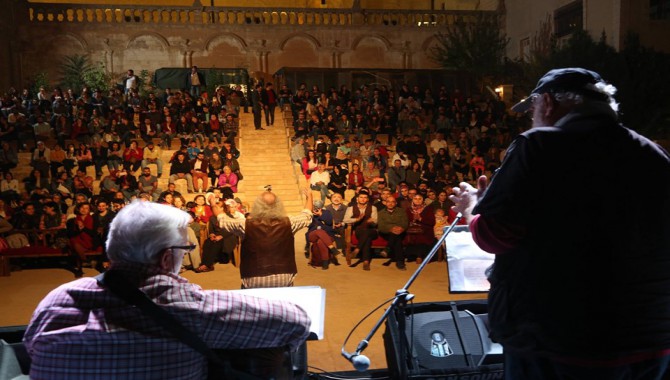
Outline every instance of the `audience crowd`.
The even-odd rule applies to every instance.
[[[320,198],[312,227],[307,236],[306,257],[311,246],[312,265],[327,267],[324,263],[328,256],[328,248],[344,234],[343,223],[352,226],[356,247],[347,260],[352,267],[362,262],[364,270],[370,270],[371,246],[378,247],[380,256],[391,258],[385,265],[395,262],[399,269],[404,269],[407,259],[422,262],[444,229],[455,217],[448,198],[452,188],[462,181],[474,182],[479,176],[492,173],[500,166],[506,148],[514,136],[527,127],[527,120],[506,114],[503,102],[496,98],[476,99],[465,96],[457,89],[450,93],[443,85],[435,97],[430,89],[404,85],[397,91],[384,86],[374,87],[364,86],[351,92],[346,86],[322,91],[316,86],[309,90],[304,83],[294,92],[284,85],[279,92],[279,101],[283,108],[290,111],[293,118],[294,143],[290,158],[299,165],[312,190],[319,192]],[[347,190],[353,190],[348,207],[340,207]],[[350,264],[353,256],[360,256],[358,263]],[[332,204],[321,210],[328,198]],[[337,262],[331,253],[331,263]]]
[[[223,212],[231,217],[244,210],[240,199],[235,199],[238,182],[242,179],[235,140],[238,133],[240,105],[247,104],[240,88],[218,87],[214,94],[195,94],[167,89],[161,94],[149,93],[142,97],[131,69],[120,86],[105,94],[95,89],[83,88],[80,94],[57,88],[50,92],[43,88],[36,94],[12,89],[0,99],[0,215],[8,247],[16,248],[38,243],[62,249],[68,247],[86,265],[88,253],[102,253],[109,224],[117,211],[135,198],[174,205],[192,214],[194,243],[203,230],[202,262],[195,271],[212,271],[214,263],[232,261],[236,241],[219,228],[215,218]],[[310,91],[304,83],[295,92],[284,85],[276,92],[269,83],[257,87],[259,101],[270,108],[275,104],[292,115],[294,136],[291,157],[301,168],[312,189],[321,195],[312,226],[308,229],[306,253],[312,264],[326,269],[345,245],[343,240],[345,224],[351,225],[360,261],[369,271],[372,246],[382,248],[380,253],[403,270],[405,260],[422,260],[441,232],[441,227],[453,220],[448,194],[461,180],[470,181],[497,168],[512,137],[525,127],[524,120],[508,115],[499,99],[474,99],[441,86],[435,97],[430,90],[403,85],[399,90],[365,86],[350,92],[345,85],[324,91],[313,85]],[[14,178],[20,151],[31,152],[30,173],[26,178]],[[183,179],[188,194],[199,194],[188,203],[175,184]],[[177,149],[165,163],[163,150],[172,150],[174,145]],[[159,187],[159,177],[168,176],[167,189]],[[345,195],[353,194],[346,207]]]
[[[240,88],[219,87],[214,94],[193,97],[187,92],[167,90],[160,96],[153,92],[141,97],[133,71],[129,70],[123,85],[104,94],[99,90],[83,88],[79,94],[57,88],[50,92],[43,88],[36,94],[12,89],[0,97],[0,167],[2,182],[0,186],[0,215],[7,246],[11,249],[43,244],[58,249],[70,248],[85,266],[89,255],[102,253],[109,225],[116,212],[135,198],[173,205],[192,214],[195,243],[200,241],[195,237],[219,212],[233,213],[242,209],[240,199],[234,200],[238,183],[242,178],[238,161],[240,153],[235,144],[239,123]],[[19,151],[30,152],[30,174],[25,178],[15,178],[13,172],[19,173],[23,168],[19,167]],[[191,203],[176,189],[179,180],[184,180],[187,194],[198,194]],[[167,161],[162,151],[171,149],[178,147]],[[159,186],[159,177],[168,177],[166,186]],[[164,166],[169,163],[169,172],[164,172]],[[228,243],[225,254],[232,253]]]

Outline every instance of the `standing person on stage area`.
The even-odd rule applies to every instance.
[[[455,210],[463,213],[469,223],[474,239],[481,248],[497,255],[490,275],[489,316],[491,338],[504,346],[506,379],[667,379],[670,360],[670,205],[670,155],[656,144],[619,124],[613,86],[608,84],[595,72],[579,68],[553,69],[543,76],[529,97],[511,108],[516,112],[532,111],[533,128],[519,135],[508,149],[505,159],[487,187],[486,177],[479,177],[477,190],[465,182],[454,190]],[[575,225],[575,216],[585,223]]]
[[[198,67],[194,65],[188,75],[187,80],[187,87],[191,96],[195,98],[200,97],[201,91],[201,87],[206,85],[205,82],[204,76],[198,71]]]
[[[131,286],[139,288],[149,299],[168,312],[212,349],[262,348],[288,346],[294,349],[304,342],[309,333],[310,319],[302,309],[286,301],[272,301],[219,290],[204,290],[178,275],[185,252],[193,248],[188,242],[187,229],[191,218],[188,214],[173,207],[150,202],[136,201],[121,209],[111,224],[107,244],[107,254],[111,262],[110,271]],[[36,379],[119,379],[124,378],[207,379],[207,358],[171,335],[139,307],[131,306],[93,278],[87,277],[62,285],[47,295],[37,307],[24,336],[25,347],[32,360],[30,377]]]
[[[272,126],[274,123],[275,116],[274,114],[278,99],[276,92],[274,91],[272,83],[268,82],[265,86],[265,90],[261,93],[262,97],[263,107],[266,123],[266,127]]]
[[[305,208],[300,214],[288,216],[280,199],[270,191],[263,192],[255,201],[252,207],[249,218],[240,217],[220,219],[221,227],[225,230],[233,233],[242,238],[240,271],[242,283],[242,288],[257,288],[293,286],[293,282],[297,273],[297,268],[295,260],[294,235],[297,231],[309,225],[312,219],[313,202],[311,189],[304,189],[303,193],[306,197]]]
[[[256,130],[264,130],[261,125],[262,121],[262,110],[264,109],[264,105],[262,100],[263,98],[262,91],[263,93],[262,85],[258,84],[255,88],[251,95],[252,110],[254,121],[254,126]]]

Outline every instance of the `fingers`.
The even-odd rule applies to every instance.
[[[479,177],[477,181],[477,187],[478,191],[480,194],[484,192],[486,189],[488,185],[488,180],[486,176],[483,175]]]
[[[473,192],[475,189],[469,183],[465,182],[461,182],[458,187],[456,187],[452,188],[453,194],[456,196],[460,196],[464,194],[469,192]],[[451,195],[450,198],[451,200]]]

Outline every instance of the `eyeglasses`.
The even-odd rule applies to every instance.
[[[197,245],[193,244],[188,244],[190,245],[178,246],[172,246],[165,248],[168,249],[172,249],[170,250],[177,249],[181,249],[186,251],[189,252],[195,249]]]

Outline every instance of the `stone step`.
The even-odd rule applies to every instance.
[[[296,181],[289,181],[291,182],[285,181],[281,182],[275,181],[269,180],[271,181],[250,181],[244,180],[240,182],[239,187],[243,187],[246,189],[257,189],[261,190],[267,185],[271,185],[273,189],[278,190],[293,190],[297,191],[298,187]]]
[[[269,162],[265,162],[258,160],[244,160],[244,164],[240,164],[241,167],[248,168],[255,170],[272,170],[275,168],[286,168],[288,160],[284,158],[284,160],[273,161]]]

